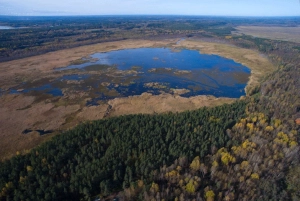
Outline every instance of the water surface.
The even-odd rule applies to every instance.
[[[72,65],[55,70],[61,73],[66,72],[66,75],[58,78],[48,83],[30,88],[26,88],[21,92],[26,92],[34,90],[44,91],[55,96],[63,96],[62,89],[72,90],[77,93],[84,92],[88,94],[92,99],[87,104],[97,104],[97,101],[111,99],[117,97],[124,97],[141,94],[147,92],[154,94],[167,93],[173,93],[178,89],[187,89],[181,96],[188,97],[198,95],[213,95],[217,97],[228,97],[237,98],[245,94],[244,90],[251,72],[247,67],[233,61],[233,60],[214,55],[201,54],[200,52],[195,50],[162,48],[138,48],[136,49],[127,49],[114,51],[103,53],[97,53],[90,55],[91,59],[77,65]],[[72,75],[67,74],[72,71]]]

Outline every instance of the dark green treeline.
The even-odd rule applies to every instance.
[[[245,101],[238,101],[230,105],[225,105],[210,109],[206,108],[175,114],[171,113],[158,115],[129,115],[86,123],[60,135],[32,150],[29,154],[16,156],[0,165],[0,200],[88,200],[99,193],[104,196],[114,193],[130,186],[130,183],[142,179],[146,184],[153,180],[153,171],[164,165],[171,165],[175,159],[185,156],[190,161],[196,156],[203,157],[210,153],[213,146],[217,148],[234,144],[226,134],[226,129],[232,127],[238,119],[245,116]]]

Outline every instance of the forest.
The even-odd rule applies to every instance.
[[[126,34],[126,28],[143,24],[162,37],[165,33],[196,34],[200,38],[219,40],[241,47],[255,49],[265,55],[278,67],[276,71],[266,77],[249,95],[238,100],[234,104],[183,112],[148,115],[129,115],[88,122],[62,133],[24,154],[17,153],[14,157],[0,163],[0,200],[153,200],[205,200],[209,201],[218,200],[300,200],[300,163],[299,159],[300,97],[299,44],[253,37],[245,35],[226,37],[233,29],[232,24],[245,24],[245,19],[229,19],[224,21],[209,18],[201,24],[198,19],[178,19],[169,24],[170,19],[159,20],[154,17],[148,20],[135,22],[136,19],[127,19],[123,22],[117,21],[110,25],[124,28]],[[5,53],[11,59],[24,49],[12,49],[13,43],[7,40]],[[265,19],[251,19],[253,24],[279,24],[283,22],[275,18],[269,21]],[[60,28],[55,19],[53,23],[60,30],[70,29],[72,33],[82,29],[67,22]],[[47,29],[46,20],[37,24],[40,28],[34,32],[42,35]],[[44,46],[39,47],[34,38],[28,48],[49,48]],[[29,31],[20,29],[18,34],[30,37]],[[1,32],[2,38],[14,38],[7,33]],[[92,28],[99,28],[96,22],[85,26]],[[21,44],[27,46],[23,40],[16,41],[16,48]],[[98,34],[93,42],[105,39]],[[296,24],[292,19],[286,19],[285,23]],[[186,22],[190,20],[193,26],[180,22],[182,20]],[[28,26],[28,24],[19,24],[15,26]],[[114,34],[109,36],[116,39]],[[68,33],[62,30],[63,35]],[[54,31],[56,35],[60,31]],[[138,38],[142,35],[134,35]]]
[[[235,26],[244,25],[261,25],[270,26],[274,25],[281,26],[299,26],[299,18],[295,17],[283,18],[265,18],[217,17],[185,16],[110,16],[58,17],[27,17],[5,16],[0,16],[0,25],[15,27],[15,29],[0,30],[0,61],[6,61],[30,56],[43,54],[52,51],[103,42],[115,41],[127,39],[144,39],[167,38],[173,38],[197,36],[202,37],[216,37],[230,35]]]
[[[153,171],[159,168],[162,164],[166,165],[183,156],[190,161],[195,155],[206,156],[210,151],[212,147],[221,147],[233,144],[224,131],[235,123],[237,118],[245,116],[245,102],[241,101],[231,105],[226,105],[212,109],[205,109],[177,114],[153,115],[133,115],[97,121],[81,125],[76,128],[54,138],[50,141],[35,149],[25,156],[17,156],[1,165],[1,186],[5,186],[0,194],[7,198],[12,197],[16,200],[22,200],[26,197],[30,200],[73,200],[79,198],[87,199],[101,190],[101,195],[106,196],[123,188],[127,188],[138,179],[143,179],[147,184],[154,176]]]

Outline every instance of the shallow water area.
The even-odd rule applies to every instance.
[[[25,89],[12,89],[10,90],[10,94],[16,94],[25,93],[36,92],[49,94],[53,96],[63,96],[61,89],[54,87],[50,84],[47,84],[37,87]]]
[[[97,53],[90,55],[90,59],[83,62],[54,70],[62,75],[48,83],[40,84],[29,89],[25,87],[22,91],[15,89],[11,89],[11,93],[25,93],[29,91],[36,90],[43,91],[54,96],[62,96],[66,94],[79,93],[91,99],[86,105],[97,105],[98,101],[107,100],[118,97],[126,97],[134,95],[139,95],[145,92],[154,94],[167,93],[171,93],[178,94],[178,90],[181,90],[179,95],[186,97],[198,95],[212,95],[218,97],[224,97],[237,98],[245,94],[244,89],[248,81],[250,74],[250,69],[232,60],[215,55],[200,54],[199,51],[183,49],[159,48],[138,48],[136,49],[126,49],[101,53]],[[22,89],[22,86],[17,87]]]

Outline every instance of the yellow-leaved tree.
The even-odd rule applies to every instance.
[[[196,156],[190,165],[190,168],[195,171],[201,170],[200,169],[200,158],[198,155],[197,158]]]
[[[214,201],[215,193],[211,190],[210,190],[206,192],[205,195],[206,201]]]

